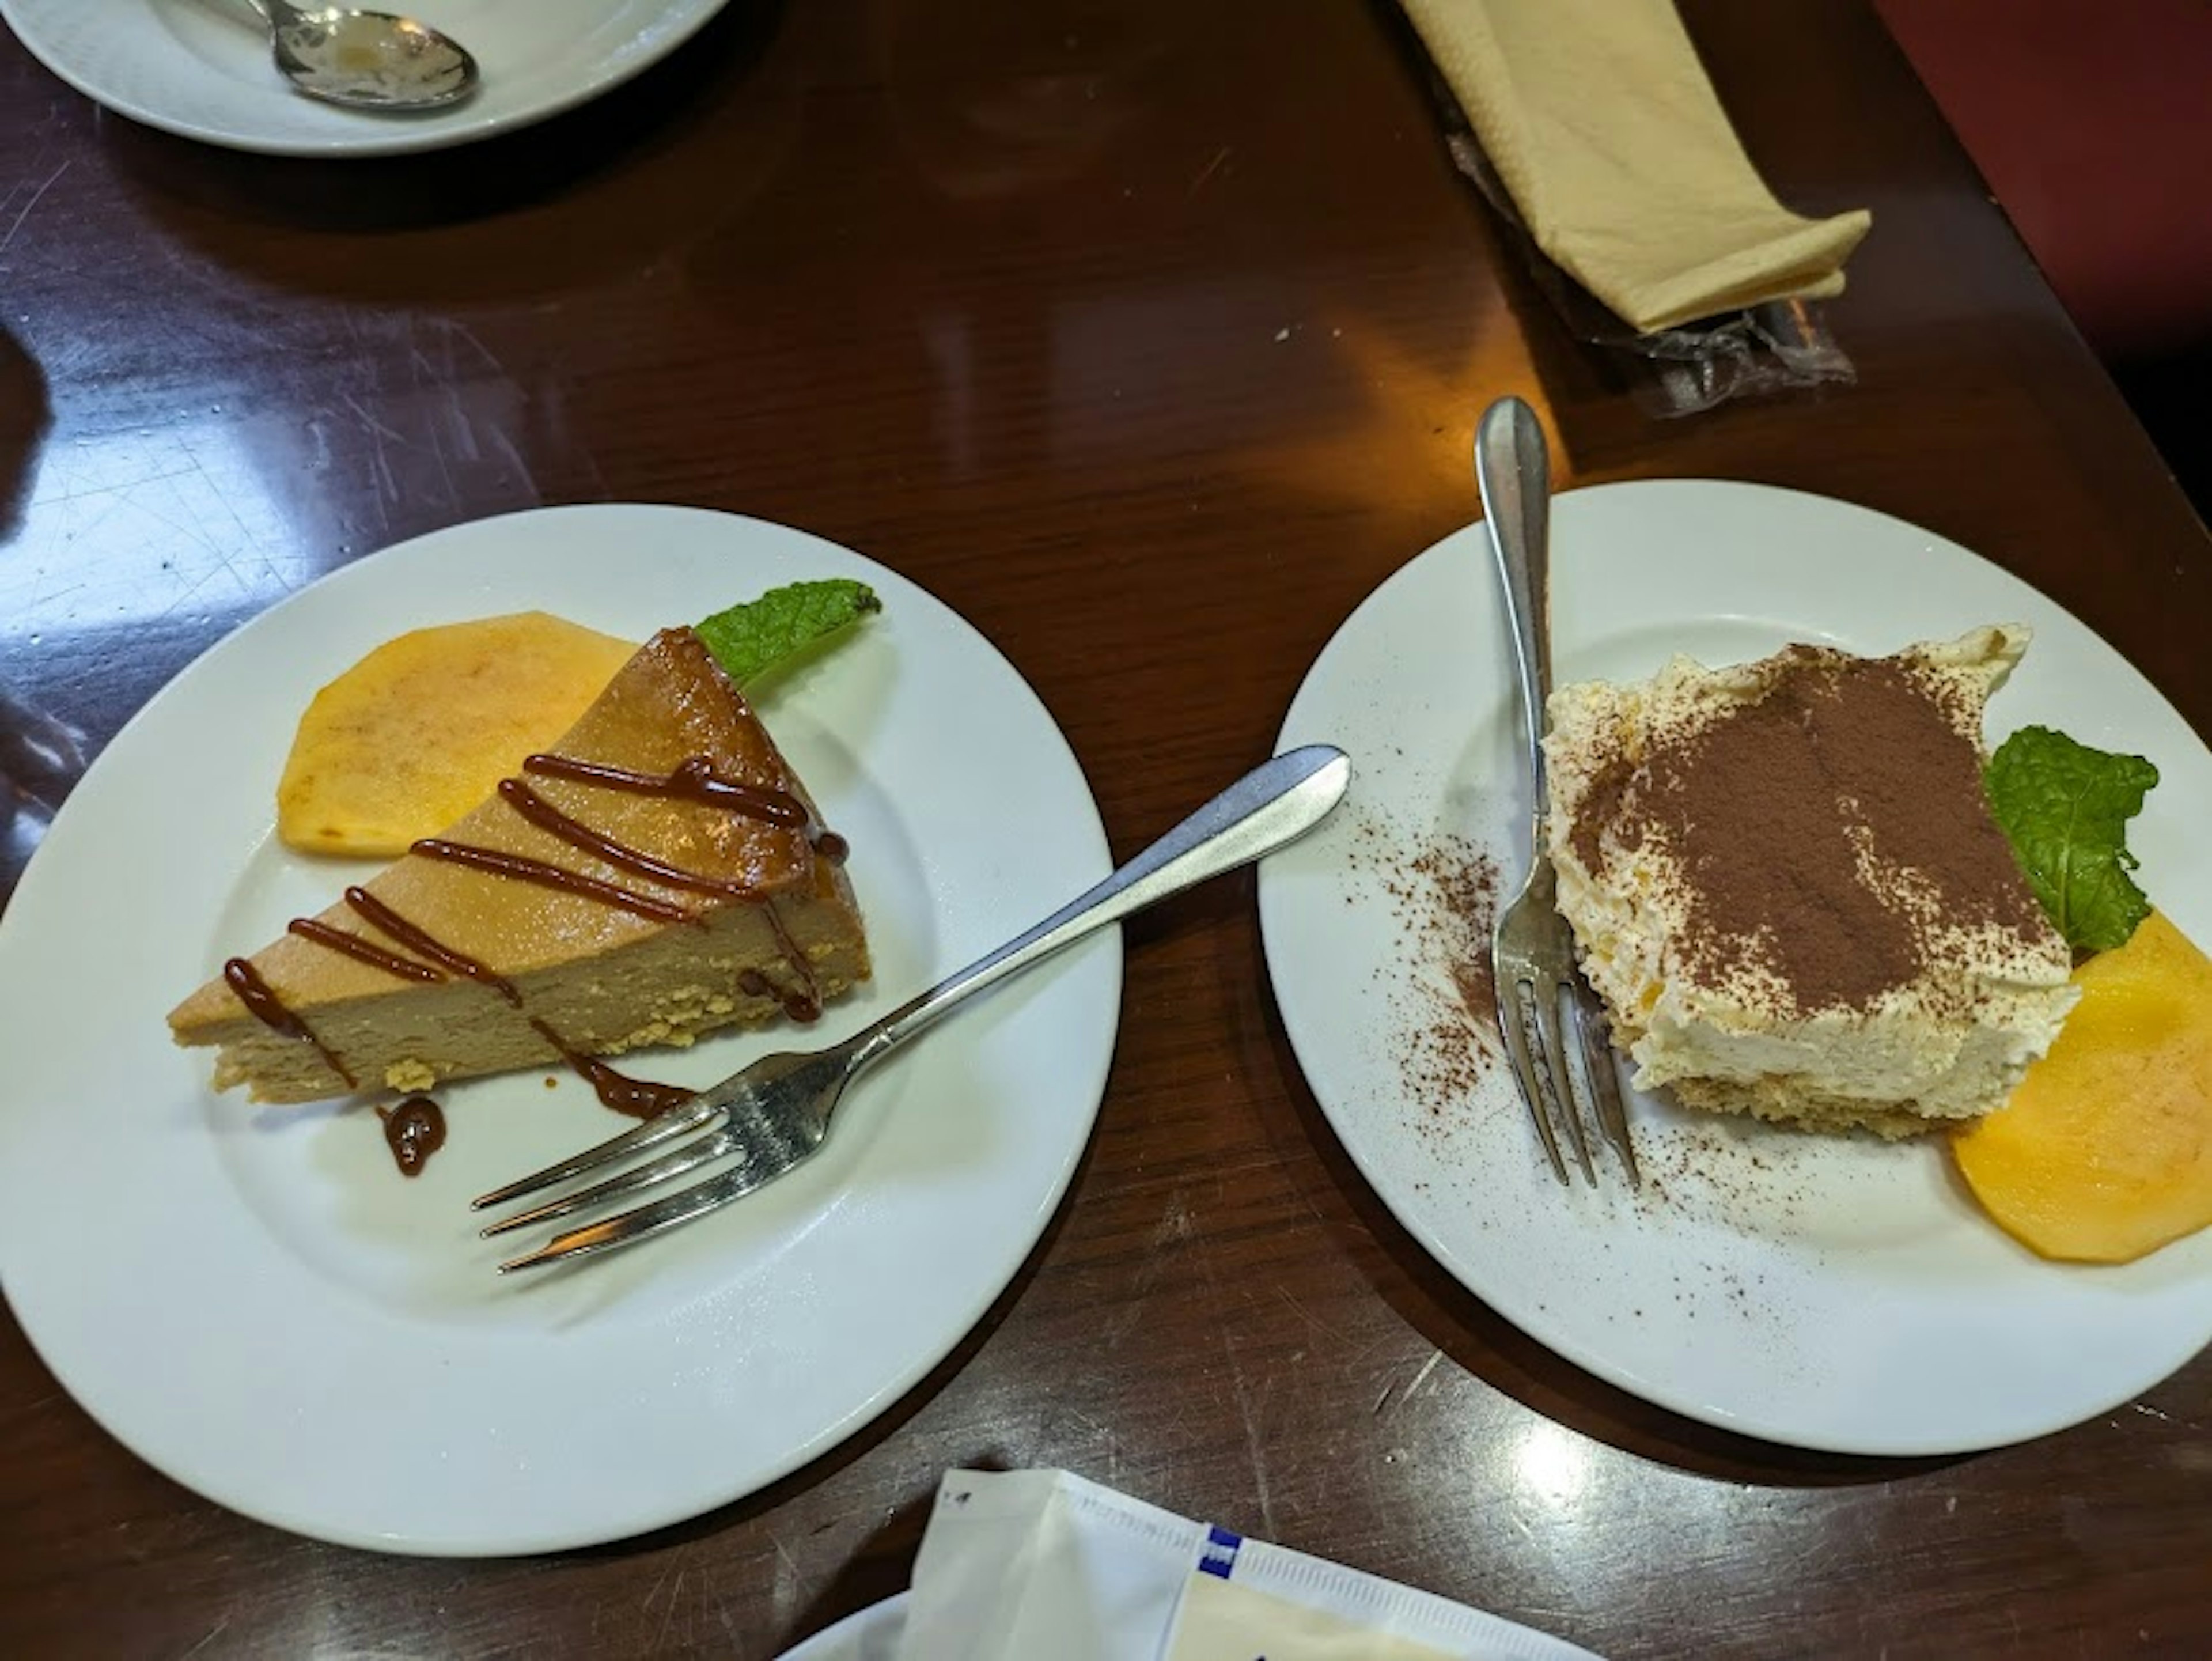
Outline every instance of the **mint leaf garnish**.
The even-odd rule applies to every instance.
[[[881,601],[868,585],[849,579],[828,579],[793,583],[768,592],[757,599],[716,613],[695,625],[695,630],[729,676],[742,686],[752,683],[812,646],[881,608]]]
[[[1984,778],[1991,806],[2038,898],[2060,933],[2078,954],[2124,946],[2151,907],[2130,874],[2139,863],[2125,847],[2125,828],[2160,777],[2156,768],[2145,757],[2098,751],[2051,728],[2031,726],[2006,739],[1989,764]]]

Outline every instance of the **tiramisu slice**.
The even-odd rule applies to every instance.
[[[1802,645],[1748,665],[1711,670],[1679,657],[1646,684],[1571,684],[1551,699],[1549,848],[1587,977],[1606,1002],[1642,1088],[1666,1087],[1683,1104],[1827,1129],[1861,1126],[1893,1137],[1976,1117],[2000,1104],[2027,1065],[2049,1048],[2074,1000],[2069,949],[2043,915],[1986,803],[1980,738],[1984,705],[2026,650],[2028,630],[2003,625],[1873,660]]]

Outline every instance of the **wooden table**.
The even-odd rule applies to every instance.
[[[1656,423],[1554,319],[1442,150],[1424,68],[1391,7],[1234,0],[823,0],[738,7],[631,88],[531,133],[423,160],[336,166],[252,158],[179,143],[103,113],[0,44],[0,677],[98,746],[167,679],[233,626],[322,572],[435,526],[544,502],[676,500],[785,520],[871,554],[938,593],[1002,647],[1064,726],[1124,855],[1267,751],[1299,677],[1340,620],[1390,570],[1474,515],[1468,435],[1486,400],[1515,391],[1548,411],[1565,484],[1665,474],[1771,481],[1867,503],[1984,551],[2115,642],[2201,728],[2212,720],[2212,564],[2203,532],[1869,10],[1853,0],[1685,8],[1752,151],[1784,198],[1808,212],[1869,205],[1877,222],[1830,318],[1860,370],[1856,386]],[[1016,1282],[927,1381],[845,1445],[768,1490],[653,1537],[557,1559],[465,1563],[383,1558],[309,1542],[241,1519],[159,1478],[100,1432],[46,1373],[11,1319],[0,1334],[0,1654],[718,1654],[760,1658],[902,1586],[937,1476],[957,1464],[1068,1465],[1149,1499],[1519,1617],[1613,1655],[2203,1654],[2212,1650],[2211,1356],[2119,1411],[2034,1444],[1971,1458],[1891,1463],[1815,1456],[1729,1438],[1613,1391],[1521,1336],[1435,1268],[1355,1174],[1298,1074],[1267,989],[1249,876],[1206,889],[1131,928],[1121,1037],[1097,1133],[1066,1204]],[[39,819],[26,806],[12,824],[9,885]]]

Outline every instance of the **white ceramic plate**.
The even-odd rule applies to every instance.
[[[595,1266],[502,1281],[466,1207],[474,1194],[622,1129],[579,1080],[532,1073],[442,1089],[451,1139],[416,1180],[398,1175],[368,1105],[259,1110],[209,1091],[210,1054],[173,1048],[162,1017],[228,953],[260,945],[362,868],[287,853],[271,835],[272,793],[298,713],[317,685],[380,641],[419,624],[539,606],[635,639],[797,578],[848,574],[875,584],[885,607],[854,637],[763,696],[762,714],[853,852],[848,867],[871,930],[876,980],[824,1014],[818,1037],[837,1038],[1081,892],[1109,868],[1089,788],[1052,719],[1006,660],[947,607],[892,572],[797,531],[694,509],[593,506],[465,524],[383,552],[315,584],[222,642],[171,684],[109,746],[58,816],[0,926],[0,1275],[16,1315],[62,1384],[116,1437],[178,1481],[241,1512],[303,1533],[370,1548],[465,1555],[550,1550],[619,1537],[697,1514],[777,1477],[858,1429],[944,1357],[1018,1271],[1062,1195],[1099,1105],[1119,1013],[1120,943],[1103,934],[963,1013],[857,1084],[817,1159],[738,1205]],[[647,1075],[701,1085],[789,1040],[788,1031],[720,1038],[654,1056]]]
[[[904,1629],[904,1617],[909,1594],[902,1593],[851,1615],[787,1651],[781,1661],[895,1661]]]
[[[477,58],[483,78],[475,96],[453,109],[412,117],[381,116],[329,106],[299,94],[273,70],[265,39],[222,13],[244,8],[244,0],[0,0],[0,12],[28,50],[65,82],[120,115],[182,137],[241,150],[322,157],[364,156],[426,150],[467,143],[543,119],[606,93],[677,49],[719,11],[726,0],[426,0],[418,9],[391,6],[448,32]]]
[[[1471,1087],[1436,1048],[1450,1025],[1448,954],[1468,949],[1465,928],[1438,926],[1421,858],[1453,868],[1488,855],[1517,884],[1527,808],[1507,642],[1486,537],[1479,525],[1455,534],[1395,573],[1344,624],[1309,673],[1284,726],[1285,745],[1328,739],[1352,752],[1357,773],[1346,811],[1261,869],[1266,955],[1289,1033],[1322,1109],[1362,1171],[1406,1227],[1475,1295],[1560,1355],[1627,1390],[1697,1419],[1787,1444],[1864,1454],[1935,1454],[2023,1440],[2099,1414],[2157,1384],[2212,1339],[2212,1233],[2200,1234],[2126,1268],[2063,1267],[2038,1259],[1978,1214],[1939,1146],[1814,1137],[1699,1116],[1644,1098],[1630,1104],[1648,1190],[1558,1185],[1505,1068],[1493,1063]],[[1747,485],[1673,482],[1601,486],[1563,496],[1553,517],[1554,640],[1560,679],[1644,678],[1679,651],[1712,663],[1750,659],[1799,639],[1877,653],[1997,620],[2033,624],[2035,644],[1990,710],[1990,737],[2037,721],[2154,759],[2164,776],[2131,837],[2148,893],[2196,940],[2212,945],[2212,758],[2174,710],[2120,656],[2057,606],[1972,553],[1903,522],[1826,499]]]

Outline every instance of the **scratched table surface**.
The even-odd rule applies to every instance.
[[[245,157],[166,137],[98,111],[0,38],[0,676],[21,784],[7,818],[6,894],[62,791],[22,741],[58,722],[91,755],[170,677],[241,621],[323,573],[417,532],[535,503],[672,500],[802,526],[908,574],[975,622],[1037,688],[1089,772],[1115,854],[1126,856],[1267,750],[1298,679],[1337,624],[1387,573],[1474,515],[1468,449],[1475,412],[1509,391],[1546,411],[1563,484],[1656,475],[1763,480],[1867,503],[1990,553],[2115,642],[2200,729],[2212,723],[2212,561],[2204,533],[1871,13],[1854,0],[1685,6],[1726,103],[1780,196],[1806,212],[1870,206],[1876,223],[1829,319],[1859,370],[1856,386],[1656,422],[1618,370],[1571,338],[1443,148],[1427,72],[1389,7],[1238,0],[822,0],[739,5],[632,86],[540,129],[425,159],[343,164]],[[656,1536],[558,1558],[412,1561],[320,1545],[244,1520],[165,1481],[102,1434],[0,1320],[0,1654],[767,1655],[902,1587],[939,1475],[955,1465],[1066,1465],[1151,1500],[1528,1621],[1615,1657],[2212,1653],[2212,1357],[2118,1411],[2034,1443],[1971,1457],[1894,1463],[1813,1455],[1731,1438],[1615,1392],[1522,1336],[1434,1267],[1357,1176],[1297,1072],[1266,984],[1249,875],[1205,889],[1131,926],[1121,1035],[1097,1130],[1065,1203],[1016,1281],[939,1368],[860,1435],[765,1491]]]

